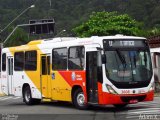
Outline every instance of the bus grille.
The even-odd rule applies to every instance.
[[[138,102],[139,102],[143,101],[146,97],[146,95],[143,95],[139,96],[122,96],[121,99],[123,102],[127,102],[127,103],[131,101],[129,100],[138,100]]]

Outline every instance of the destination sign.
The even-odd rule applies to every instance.
[[[117,40],[105,40],[103,41],[104,45],[104,48],[123,48],[138,47],[146,47],[147,45],[145,42],[145,40],[119,40],[115,39]]]

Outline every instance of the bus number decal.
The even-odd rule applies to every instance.
[[[122,90],[122,94],[130,94],[130,90]]]

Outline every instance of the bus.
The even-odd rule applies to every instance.
[[[150,51],[151,51],[151,55],[153,66],[154,75],[155,85],[155,91],[156,93],[160,92],[160,73],[159,75],[160,71],[160,48],[151,48]]]
[[[133,104],[145,101],[152,101],[154,97],[154,83],[150,51],[146,38],[141,37],[116,35],[114,36],[94,36],[86,38],[66,37],[62,37],[38,40],[31,41],[27,44],[19,46],[4,48],[2,50],[2,68],[1,73],[2,91],[7,95],[21,96],[27,105],[37,104],[43,101],[65,101],[73,103],[77,109],[86,109],[90,105],[113,105],[119,108],[125,107],[128,104]]]

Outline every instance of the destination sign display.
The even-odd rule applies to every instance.
[[[119,40],[115,39],[117,40],[105,40],[103,41],[104,45],[104,48],[123,48],[138,47],[146,47],[147,45],[145,42],[145,40]]]

